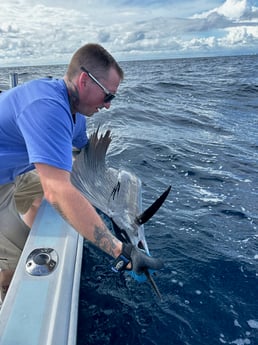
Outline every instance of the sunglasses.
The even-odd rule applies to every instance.
[[[89,71],[82,66],[81,65],[81,70],[87,74],[104,92],[105,94],[104,100],[104,103],[110,103],[115,97],[116,96],[112,93],[99,82]]]

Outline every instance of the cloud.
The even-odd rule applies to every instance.
[[[231,19],[237,19],[241,18],[244,14],[250,10],[250,7],[247,1],[248,0],[227,0],[224,4],[217,9],[218,14],[220,14]]]
[[[2,0],[0,16],[0,65],[20,64],[67,63],[74,51],[87,42],[100,42],[120,60],[154,58],[169,58],[185,56],[234,54],[236,52],[250,53],[257,52],[258,40],[258,7],[256,1],[238,0],[227,0],[223,3],[219,0],[212,0],[208,2],[203,0],[178,2],[174,0],[138,1],[115,0],[111,2],[107,0],[56,0],[53,5],[53,0]]]
[[[209,11],[194,15],[192,18],[195,23],[199,23],[199,27],[201,31],[212,33],[214,29],[218,31],[216,37],[210,36],[205,40],[208,42],[213,42],[210,47],[218,49],[227,53],[231,50],[232,53],[237,52],[241,50],[243,53],[252,51],[257,53],[258,35],[258,8],[253,5],[251,1],[243,0],[226,0],[222,5]],[[198,30],[198,26],[196,24],[194,28]],[[202,39],[197,40],[202,42]]]

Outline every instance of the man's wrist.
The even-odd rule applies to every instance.
[[[116,273],[120,272],[126,269],[126,266],[129,264],[130,260],[126,258],[123,254],[120,254],[115,260],[113,263],[113,265],[111,267],[112,271],[114,271]]]
[[[131,252],[133,245],[131,244],[125,244],[123,243],[121,252],[115,260],[111,268],[113,271],[117,273],[122,271],[126,269],[131,269]]]
[[[122,242],[118,241],[120,240],[115,239],[114,244],[115,245],[113,249],[112,250],[112,256],[115,260],[122,252],[122,248],[123,250],[122,244],[123,246]]]

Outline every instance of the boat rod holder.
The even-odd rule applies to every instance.
[[[26,261],[26,270],[30,275],[37,276],[43,276],[48,275],[54,271],[57,266],[58,262],[58,255],[56,251],[54,249],[50,248],[37,248],[30,253]]]
[[[12,88],[18,85],[18,73],[10,73],[9,76],[9,84],[10,88]]]

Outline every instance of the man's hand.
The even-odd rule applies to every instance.
[[[132,265],[131,270],[132,270],[137,274],[142,274],[147,269],[158,270],[162,268],[163,268],[164,264],[163,263],[160,259],[149,256],[142,250],[130,244],[123,244],[123,249],[124,251],[124,247],[128,247],[126,249],[130,254],[130,260]]]
[[[121,255],[116,259],[112,269],[116,272],[124,270],[133,270],[137,275],[141,275],[149,269],[154,270],[159,270],[164,266],[162,260],[148,256],[144,251],[131,244],[127,244],[123,243],[123,247]]]

